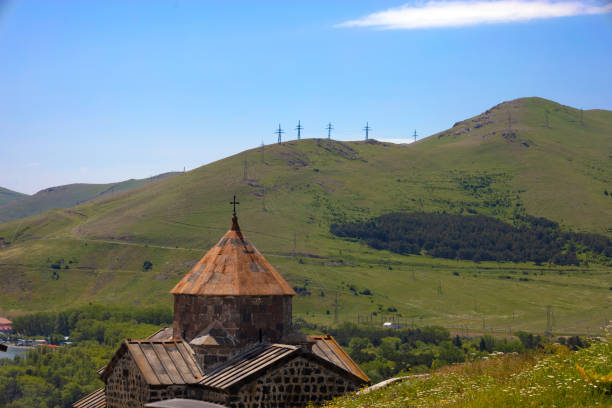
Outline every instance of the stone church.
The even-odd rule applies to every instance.
[[[235,212],[231,228],[220,240],[176,285],[171,292],[174,296],[174,327],[163,329],[142,340],[126,339],[105,367],[97,371],[105,386],[73,404],[73,408],[140,408],[152,402],[179,399],[205,401],[232,408],[281,407],[306,406],[309,402],[318,403],[357,389],[369,383],[369,378],[330,335],[309,336],[292,330],[292,298],[296,293],[278,272],[246,238],[240,230]]]

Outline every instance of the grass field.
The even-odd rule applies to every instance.
[[[550,348],[547,353],[515,356],[513,355],[493,356],[488,359],[454,365],[432,372],[429,377],[419,377],[359,396],[351,394],[324,405],[329,408],[384,407],[437,407],[441,406],[473,408],[496,407],[609,407],[612,402],[612,373],[609,366],[612,361],[612,348],[609,342],[593,344],[590,348],[572,352],[561,346]]]
[[[510,221],[516,213],[543,216],[558,222],[566,229],[612,234],[612,193],[612,112],[587,110],[580,121],[580,111],[538,98],[528,98],[505,103],[412,145],[397,145],[374,142],[345,142],[311,139],[256,148],[177,176],[67,209],[50,211],[27,219],[0,224],[0,279],[8,283],[0,300],[0,314],[12,315],[38,310],[61,309],[89,302],[172,305],[168,289],[229,229],[231,213],[229,202],[233,194],[238,195],[240,224],[246,235],[292,284],[311,294],[297,296],[293,304],[296,316],[327,325],[334,323],[336,295],[339,321],[369,318],[375,321],[397,314],[407,324],[439,324],[464,330],[504,333],[520,329],[544,332],[549,305],[554,315],[553,329],[558,333],[596,333],[604,320],[612,318],[612,269],[591,259],[588,267],[562,268],[529,264],[460,262],[420,256],[401,256],[330,235],[329,226],[332,222],[360,219],[393,211],[443,211],[455,213],[478,212]],[[144,260],[153,262],[153,270],[142,272]],[[355,291],[370,290],[372,295],[354,295]]]

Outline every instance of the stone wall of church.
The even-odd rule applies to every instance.
[[[302,357],[298,357],[285,364],[267,373],[242,386],[237,393],[230,395],[228,403],[231,408],[284,408],[306,406],[310,402],[317,404],[357,389],[360,385],[354,381],[308,359]]]
[[[179,338],[183,338],[190,341],[200,332],[216,320],[220,322],[227,331],[238,340],[241,345],[259,341],[260,330],[263,342],[280,342],[281,338],[291,330],[292,302],[291,296],[201,296],[180,294],[174,296],[174,317],[173,336]]]
[[[149,402],[149,388],[132,358],[127,351],[115,365],[113,370],[106,380],[105,390],[106,394],[107,408],[141,408],[145,403]]]
[[[229,346],[203,346],[191,345],[194,352],[196,361],[203,371],[207,371],[220,364],[225,362],[242,351],[242,349],[240,348]]]
[[[142,408],[145,403],[167,399],[178,398],[188,398],[190,394],[186,385],[182,385],[150,386],[146,383],[139,370],[129,353],[125,353],[119,360],[115,366],[112,372],[107,379],[105,389],[106,394],[107,408]]]
[[[169,385],[163,386],[151,387],[149,391],[150,396],[149,401],[150,402],[176,398],[189,398],[193,395],[188,389],[187,385]]]

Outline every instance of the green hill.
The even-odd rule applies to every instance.
[[[30,196],[12,192],[5,190],[5,191],[19,195],[15,199],[3,201],[4,191],[0,190],[0,222],[4,222],[19,219],[38,214],[54,209],[71,207],[86,202],[141,186],[145,184],[173,176],[179,173],[175,172],[170,172],[144,179],[132,179],[117,183],[101,184],[73,184],[53,187],[42,190],[35,194]]]
[[[18,200],[22,198],[27,197],[27,195],[4,188],[0,187],[0,206],[13,201]]]
[[[330,223],[366,218],[394,211],[414,211],[487,214],[509,221],[516,215],[542,216],[560,223],[562,227],[611,235],[612,220],[612,184],[612,111],[581,111],[539,98],[527,98],[503,103],[478,116],[455,124],[453,128],[407,146],[370,141],[344,142],[316,139],[294,141],[253,149],[177,176],[68,209],[51,211],[16,222],[1,223],[0,279],[8,283],[0,300],[0,309],[14,314],[32,310],[59,309],[89,302],[119,303],[136,305],[171,304],[168,291],[230,226],[232,194],[238,195],[240,225],[247,236],[301,293],[294,302],[297,315],[322,324],[332,324],[337,296],[339,320],[370,319],[377,322],[399,312],[402,321],[483,330],[545,330],[548,304],[555,314],[555,329],[564,332],[597,331],[605,317],[610,317],[612,276],[608,267],[591,263],[590,267],[570,268],[524,264],[443,260],[421,255],[404,256],[371,249],[362,244],[333,236],[329,231]],[[153,262],[153,269],[143,273],[143,262]],[[371,295],[358,294],[368,288]]]
[[[612,379],[609,362],[612,348],[609,341],[596,341],[589,347],[573,352],[562,346],[548,347],[547,352],[518,355],[495,353],[485,358],[432,370],[429,374],[413,376],[367,393],[351,393],[325,404],[326,408],[346,408],[369,407],[373,408],[434,407],[479,408],[498,407],[503,408],[526,407],[558,407],[562,408],[608,406],[612,403]]]

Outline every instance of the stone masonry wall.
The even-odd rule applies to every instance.
[[[106,394],[107,408],[142,408],[145,403],[149,402],[149,390],[147,385],[138,368],[127,351],[119,360],[115,366],[112,372],[107,379],[105,390]]]
[[[261,329],[263,342],[279,342],[284,335],[288,333],[291,327],[292,311],[292,301],[291,296],[207,296],[185,295],[174,295],[174,318],[173,335],[177,338],[183,338],[190,341],[200,332],[216,320],[220,322],[227,331],[239,341],[240,345],[258,341]]]
[[[188,386],[183,385],[150,386],[146,383],[139,370],[129,353],[125,353],[116,364],[111,374],[107,379],[105,389],[106,394],[107,408],[142,408],[145,403],[167,399],[178,398],[189,398]]]
[[[229,404],[231,408],[284,408],[305,406],[310,402],[317,404],[357,389],[358,385],[347,378],[312,361],[302,357],[298,357],[282,366],[269,372],[247,384],[243,385],[237,393],[230,396]]]
[[[222,346],[198,346],[192,345],[192,349],[194,350],[196,361],[203,371],[209,370],[216,366],[225,362],[235,355],[237,355],[241,350],[240,348],[229,346],[224,347]]]
[[[168,385],[166,386],[159,386],[154,388],[150,388],[150,398],[148,402],[151,402],[169,399],[178,398],[190,398],[191,394],[189,393],[186,385]]]

